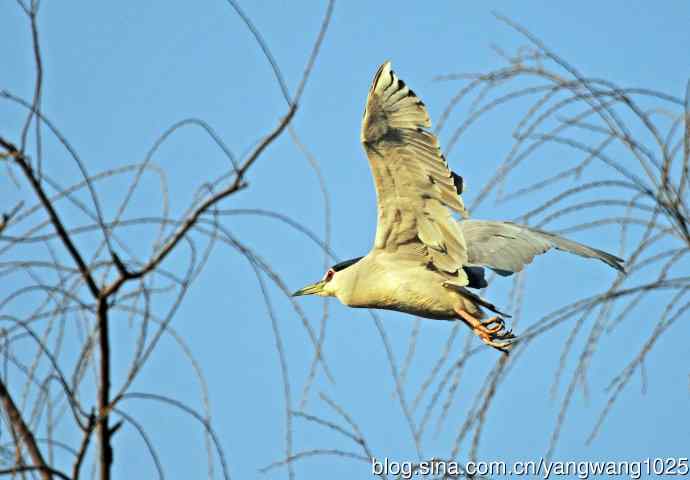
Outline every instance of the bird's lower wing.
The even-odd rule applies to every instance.
[[[508,222],[473,220],[465,220],[459,224],[468,246],[468,261],[470,265],[479,265],[488,267],[505,276],[521,271],[525,265],[530,263],[536,255],[544,253],[553,248],[588,258],[595,258],[624,273],[623,260],[611,254],[547,232],[529,227]]]

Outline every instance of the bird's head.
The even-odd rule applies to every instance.
[[[341,288],[345,283],[345,279],[342,271],[356,263],[363,257],[359,257],[351,260],[344,261],[334,265],[328,269],[321,280],[305,287],[293,293],[292,296],[312,295],[316,295],[324,297],[331,296],[337,296]]]

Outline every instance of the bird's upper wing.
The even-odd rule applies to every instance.
[[[425,105],[419,99],[391,69],[390,62],[385,62],[378,70],[369,91],[361,129],[361,140],[368,157],[377,193],[378,221],[374,248],[391,252],[414,252],[421,262],[448,273],[458,272],[461,281],[467,281],[461,266],[467,263],[467,248],[457,221],[451,216],[452,211],[467,216],[460,194],[462,190],[462,179],[450,171],[440,150],[437,138],[426,130],[431,124]]]
[[[552,248],[576,254],[583,257],[599,259],[619,271],[625,271],[622,259],[600,250],[537,229],[508,222],[473,220],[465,220],[459,224],[468,246],[468,260],[470,265],[479,265],[486,266],[505,276],[521,271],[525,265],[531,262],[536,255],[544,253]]]

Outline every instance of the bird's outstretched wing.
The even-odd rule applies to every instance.
[[[431,124],[425,105],[391,69],[390,61],[378,68],[369,92],[361,128],[361,140],[368,157],[377,193],[378,221],[374,248],[391,252],[413,252],[422,262],[439,270],[453,274],[457,272],[461,281],[468,282],[462,267],[467,262],[467,248],[457,222],[452,216],[452,211],[467,217],[462,198],[462,178],[450,171],[440,149],[437,138],[426,130]]]
[[[501,275],[506,276],[522,270],[525,265],[530,263],[536,255],[544,253],[552,248],[576,254],[583,257],[599,259],[617,270],[624,272],[623,259],[610,254],[541,230],[508,222],[473,220],[465,220],[459,224],[468,247],[468,264],[489,267]]]

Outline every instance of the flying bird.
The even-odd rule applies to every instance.
[[[395,310],[431,319],[463,320],[485,344],[507,353],[516,338],[506,327],[503,313],[473,290],[486,288],[485,267],[505,277],[518,272],[536,256],[553,248],[602,261],[620,271],[624,271],[623,260],[613,255],[532,227],[506,222],[469,219],[462,198],[463,178],[450,170],[435,135],[429,132],[431,122],[425,105],[393,71],[390,62],[385,62],[376,73],[369,91],[362,122],[360,139],[368,158],[376,190],[378,216],[374,244],[368,255],[332,265],[320,281],[296,291],[293,296],[305,295],[334,296],[349,307]],[[488,319],[484,309],[496,314]]]

